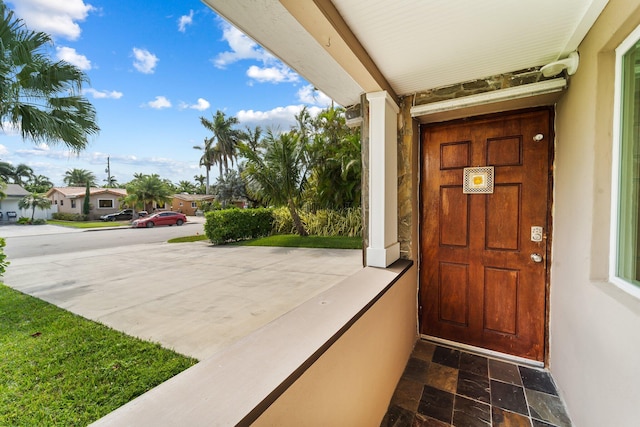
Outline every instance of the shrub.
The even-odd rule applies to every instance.
[[[59,213],[54,213],[52,214],[52,218],[56,220],[69,221],[86,221],[88,220],[88,216],[80,214],[72,213],[63,213],[57,212]]]
[[[19,217],[16,222],[18,223],[16,224],[29,224],[31,223],[30,218],[26,217]]]
[[[6,270],[6,267],[10,264],[6,259],[6,255],[4,252],[3,248],[5,247],[6,243],[4,238],[0,238],[0,276],[3,275]]]
[[[241,209],[233,208],[222,210],[210,211],[206,213],[205,233],[212,243],[218,244],[240,240],[260,237],[270,235],[273,225],[273,217],[272,210],[263,208],[253,209]]]
[[[46,220],[41,218],[36,218],[38,219],[34,219],[32,222],[33,225],[42,225],[46,224]]]
[[[300,211],[299,213],[302,220],[307,231],[310,235],[327,236],[345,236],[352,237],[361,236],[362,228],[362,222],[361,209],[358,207],[339,210],[330,210],[326,209],[309,212]],[[279,234],[295,234],[296,232],[289,210],[285,207],[281,207],[274,209],[274,233]]]

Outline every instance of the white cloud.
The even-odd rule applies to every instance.
[[[191,106],[190,108],[195,109],[199,111],[203,111],[209,108],[210,107],[210,103],[206,100],[202,98],[198,98],[197,102],[196,104]]]
[[[218,68],[224,69],[227,65],[241,60],[250,59],[265,61],[273,60],[273,56],[268,53],[239,30],[224,21],[222,25],[223,35],[223,39],[228,43],[231,50],[219,54],[213,61],[214,65]]]
[[[8,154],[9,152],[9,151],[4,145],[0,144],[0,156],[4,156]]]
[[[89,70],[92,68],[91,62],[87,57],[76,52],[75,48],[65,47],[56,47],[56,55],[59,60],[65,61],[77,67],[82,70]]]
[[[264,128],[280,129],[286,131],[296,124],[295,117],[302,109],[305,105],[292,105],[284,107],[278,107],[268,111],[242,110],[237,113],[236,116],[239,122],[250,127],[257,126]],[[309,113],[313,118],[321,111],[321,107],[307,107]]]
[[[166,97],[162,96],[156,96],[154,101],[151,101],[144,105],[146,105],[152,108],[157,109],[169,108],[173,105],[171,103]]]
[[[134,62],[133,65],[140,72],[146,74],[152,74],[159,60],[157,56],[145,49],[134,48],[133,49]]]
[[[83,90],[83,93],[87,94],[91,94],[95,99],[102,99],[106,98],[113,99],[120,99],[123,95],[123,93],[118,91],[99,91],[95,89],[91,88],[87,88]]]
[[[76,40],[80,35],[81,29],[77,22],[85,20],[89,12],[96,10],[92,5],[85,4],[84,0],[12,0],[10,1],[17,16],[24,20],[30,30],[41,31],[48,33],[54,37],[58,36],[72,40]]]
[[[313,85],[305,85],[298,90],[297,95],[298,99],[302,102],[306,104],[315,105],[326,107],[330,106],[332,101],[329,97],[322,92],[315,89]]]
[[[19,136],[21,135],[20,126],[16,126],[12,123],[8,121],[3,121],[0,125],[0,134],[8,136]]]
[[[280,63],[278,65],[270,67],[259,67],[255,65],[251,66],[247,71],[247,76],[260,82],[280,83],[285,82],[296,82],[299,78],[297,74],[287,67]]]
[[[190,9],[189,15],[185,15],[181,16],[178,20],[178,28],[180,32],[185,32],[187,26],[192,24],[193,22],[194,11]]]

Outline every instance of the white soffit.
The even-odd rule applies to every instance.
[[[406,0],[400,1],[378,0],[333,0],[333,4],[395,90],[400,95],[547,64],[575,50],[609,0],[537,0],[533,1],[495,0]]]
[[[434,88],[543,65],[563,57],[575,50],[606,5],[608,0],[391,0],[330,0],[332,4],[397,95],[406,95]],[[281,0],[291,8],[295,4],[297,19],[277,0],[203,0],[226,19],[279,58],[338,103],[345,106],[357,103],[367,84],[366,77],[353,71],[361,71],[366,64],[351,64],[357,55],[344,55],[344,50],[340,57],[314,38],[300,22],[315,30],[336,24],[317,10],[327,7],[328,0]],[[348,42],[327,39],[327,44],[348,46]]]

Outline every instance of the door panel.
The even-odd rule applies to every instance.
[[[422,208],[420,233],[421,245],[420,294],[421,316],[421,333],[488,349],[542,361],[545,349],[547,224],[549,200],[548,192],[550,167],[551,111],[547,109],[524,113],[512,113],[492,118],[426,126],[422,128],[422,178],[420,186]],[[493,194],[463,194],[463,168],[471,166],[495,166]],[[543,227],[545,238],[540,242],[531,241],[531,226]],[[530,259],[533,252],[545,258],[540,264]],[[538,133],[544,136],[540,142],[533,139]]]

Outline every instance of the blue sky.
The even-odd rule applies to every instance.
[[[85,95],[95,106],[101,132],[79,156],[69,152],[63,144],[37,145],[5,130],[0,136],[0,159],[16,165],[23,162],[33,168],[35,173],[49,177],[57,186],[61,186],[65,171],[75,168],[91,170],[101,183],[106,177],[107,156],[111,158],[111,173],[120,184],[130,181],[134,173],[157,174],[176,183],[181,180],[194,181],[193,176],[206,173],[198,164],[201,152],[192,148],[211,135],[200,123],[200,116],[211,118],[217,109],[240,120],[240,128],[257,126],[289,129],[297,112],[306,105],[313,114],[331,102],[324,94],[315,92],[310,84],[226,22],[199,0],[158,0],[136,1],[110,0],[6,0],[6,4],[24,21],[29,29],[47,32],[54,40],[50,55],[74,64],[84,70],[91,82],[85,88]]]

